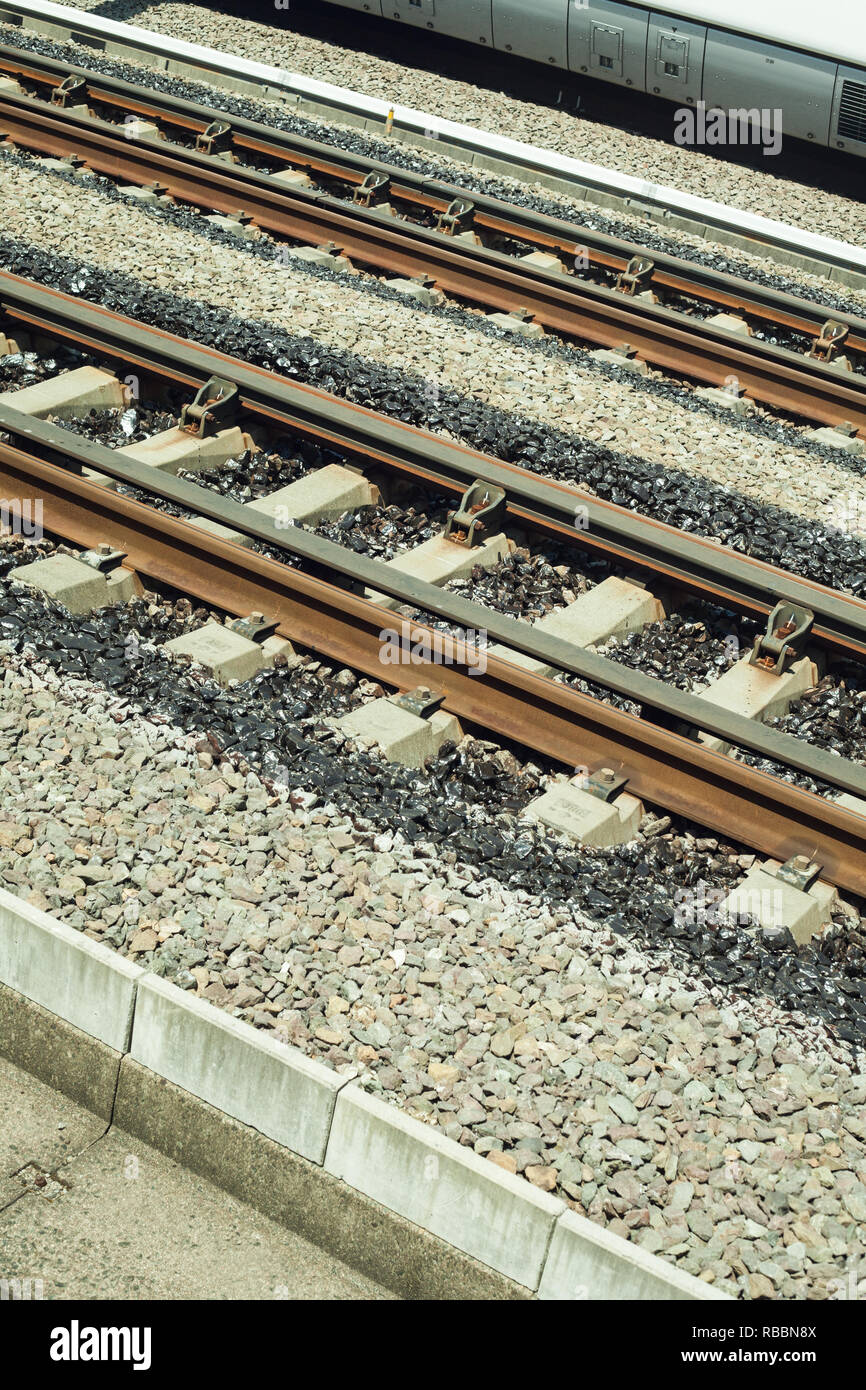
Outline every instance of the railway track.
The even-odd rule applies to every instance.
[[[854,286],[866,282],[864,253],[858,247],[746,211],[516,140],[259,62],[255,62],[157,32],[44,0],[7,0],[0,8],[0,22],[61,40],[69,40],[112,58],[129,59],[223,88],[235,95],[284,102],[295,112],[336,125],[359,127],[375,134],[513,178],[517,176],[552,191],[649,220],[713,241],[720,230],[725,244],[751,253],[758,248],[767,258]]]
[[[325,249],[322,260],[396,277],[409,294],[434,288],[478,310],[503,314],[515,332],[548,332],[613,353],[624,366],[634,358],[667,374],[750,398],[765,407],[849,433],[866,434],[866,320],[835,312],[832,319],[817,305],[659,253],[505,203],[332,148],[111,78],[6,47],[0,49],[0,70],[9,79],[0,93],[0,129],[14,145],[39,154],[77,160],[94,171],[232,219],[235,227],[249,223],[279,240]]]
[[[863,815],[831,798],[833,792],[866,799],[864,768],[696,696],[684,693],[573,642],[449,592],[427,579],[335,544],[301,525],[279,527],[274,517],[24,412],[6,394],[0,404],[0,493],[42,505],[46,532],[89,550],[108,544],[142,577],[190,594],[237,618],[262,613],[284,638],[410,694],[424,684],[435,692],[444,714],[533,750],[565,768],[611,769],[632,794],[784,861],[805,854],[835,885],[866,894],[866,839]],[[199,405],[187,419],[186,440],[196,420],[204,438],[240,423],[256,437],[277,429],[333,451],[368,478],[401,478],[460,498],[479,483],[485,501],[499,498],[501,526],[518,525],[567,541],[643,577],[753,616],[770,615],[780,600],[809,615],[812,639],[834,651],[860,660],[866,652],[866,604],[592,497],[218,353],[5,273],[0,279],[3,331],[11,338],[74,345],[115,371],[130,371]],[[454,642],[449,662],[382,666],[383,597],[429,618],[411,621],[412,634],[436,650],[433,617],[468,633],[484,630],[507,654],[490,653],[482,676],[467,642]],[[831,792],[821,796],[713,750],[698,734],[806,774]],[[549,670],[575,676],[641,704],[640,718],[521,665],[514,652]],[[203,530],[195,518],[229,529],[231,538]],[[244,547],[243,538],[265,543],[270,553],[260,555]],[[105,477],[138,491],[134,496],[105,487]],[[579,508],[587,508],[588,529],[574,527]],[[154,502],[183,510],[179,518],[155,509]],[[465,517],[493,520],[471,507]],[[292,563],[270,558],[275,549]]]

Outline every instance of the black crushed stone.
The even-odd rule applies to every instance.
[[[349,512],[338,518],[321,522],[311,529],[318,535],[370,558],[386,562],[441,533],[447,520],[448,512],[454,508],[453,498],[431,498],[422,509],[411,506],[405,509],[393,504],[388,506],[373,505],[356,512]]]

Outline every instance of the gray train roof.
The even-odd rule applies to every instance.
[[[643,2],[640,7],[743,33],[753,38],[781,43],[845,63],[866,67],[866,5],[863,0],[795,0],[661,0],[656,6]]]

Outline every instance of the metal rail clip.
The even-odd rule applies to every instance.
[[[229,625],[232,630],[252,641],[261,643],[275,634],[279,622],[268,619],[260,612],[253,612],[246,617],[236,619]]]
[[[120,565],[128,553],[115,549],[107,543],[100,543],[96,548],[79,553],[75,558],[102,573],[108,573]]]
[[[196,151],[210,155],[223,152],[230,151],[232,146],[232,128],[229,122],[217,120],[208,125],[205,130],[196,136],[195,145]]]
[[[801,891],[806,892],[819,874],[821,866],[806,855],[801,854],[793,857],[779,866],[774,877]]]
[[[832,362],[849,336],[849,326],[829,319],[823,325],[817,338],[809,351],[808,357],[827,363]]]
[[[379,171],[371,171],[366,176],[361,184],[354,189],[353,200],[357,205],[369,208],[387,199],[390,191],[390,177]]]
[[[233,422],[238,405],[238,389],[236,384],[214,375],[200,388],[192,402],[184,406],[181,412],[180,428],[204,438]]]
[[[782,674],[793,659],[802,655],[806,640],[814,622],[814,614],[807,608],[782,600],[774,608],[768,618],[766,632],[756,639],[748,663],[763,668],[778,675]]]
[[[654,262],[649,257],[635,256],[628,261],[625,271],[621,272],[616,281],[615,288],[625,294],[633,297],[642,292],[649,289],[655,269]]]
[[[411,691],[392,698],[392,703],[404,710],[420,718],[425,719],[436,713],[444,701],[445,695],[433,691],[426,687],[417,687]]]
[[[619,794],[628,782],[628,777],[622,774],[617,774],[612,768],[601,768],[596,772],[582,778],[577,779],[580,789],[605,802],[612,802]]]
[[[474,218],[475,206],[469,199],[457,198],[451,202],[446,211],[439,214],[436,230],[452,236],[465,231],[471,227]]]
[[[469,548],[480,543],[483,533],[493,534],[500,528],[505,507],[505,489],[476,480],[466,491],[457,510],[449,512],[444,533],[446,539]]]
[[[50,103],[58,107],[64,108],[68,106],[72,97],[83,98],[86,91],[86,80],[81,76],[74,74],[70,74],[51,92]]]

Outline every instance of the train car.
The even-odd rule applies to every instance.
[[[668,0],[657,8],[624,0],[328,0],[334,4],[427,29],[644,92],[696,109],[779,111],[783,134],[866,157],[866,25],[862,0],[720,0]]]

